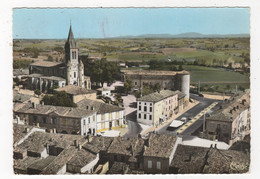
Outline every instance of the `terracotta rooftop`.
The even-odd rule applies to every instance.
[[[165,135],[151,134],[151,135],[148,140],[148,146],[145,148],[143,156],[149,156],[156,157],[169,158],[170,155],[172,151],[176,141],[176,137],[171,136],[167,135]]]
[[[107,152],[107,153],[120,154],[130,156],[134,156],[138,155],[142,152],[144,145],[144,140],[141,138],[129,138],[117,137],[116,139],[115,137],[109,148]]]
[[[77,104],[78,108],[81,108],[83,111],[83,109],[87,111],[95,111],[98,113],[96,114],[101,114],[113,112],[120,111],[124,110],[125,109],[114,105],[104,103],[92,100],[86,99],[84,99],[80,101]],[[90,108],[94,107],[94,109],[93,110]]]
[[[85,142],[84,136],[76,135],[69,135],[48,133],[40,132],[34,132],[22,143],[16,147],[16,150],[20,151],[24,151],[24,150],[33,152],[37,153],[41,153],[45,148],[47,143],[48,144],[51,145],[56,145],[54,146],[62,148],[66,148],[69,146],[74,145],[74,140],[78,140],[80,144],[81,143]]]
[[[33,127],[31,126],[21,125],[14,123],[13,124],[13,143],[15,143],[19,141],[27,134],[25,130],[26,130],[27,127],[30,131]]]
[[[89,151],[93,153],[99,153],[101,151],[107,151],[107,150],[114,139],[115,138],[109,137],[93,136],[91,141],[89,143],[85,143],[82,147]]]
[[[179,92],[179,91],[163,90],[162,89],[159,93],[157,92],[156,92],[149,94],[137,99],[137,101],[141,101],[156,102],[160,101],[171,96],[177,95]]]
[[[30,95],[22,94],[15,91],[13,91],[13,102],[18,102],[22,103],[28,100],[33,96]]]
[[[49,67],[53,67],[59,65],[63,64],[62,63],[54,62],[47,61],[41,60],[42,61],[37,61],[33,63],[29,64],[32,66],[38,66]]]
[[[77,151],[74,155],[68,162],[67,164],[79,167],[83,167],[92,161],[96,158],[96,155],[88,151],[83,148],[82,149]]]
[[[86,110],[82,108],[76,107],[67,107],[57,106],[47,105],[37,104],[35,108],[33,108],[31,104],[26,104],[21,108],[16,111],[17,112],[25,113],[30,114],[44,114],[46,115],[51,113],[55,113],[59,116],[70,117],[75,117],[80,118],[87,115],[91,115],[95,113],[95,111]]]
[[[248,92],[236,95],[230,97],[229,102],[224,102],[226,103],[222,104],[222,109],[218,108],[220,109],[213,111],[210,117],[207,117],[207,120],[219,120],[228,121],[232,121],[243,111],[249,108],[250,106],[250,96],[249,92]],[[232,112],[232,113],[230,112],[231,110]]]
[[[220,150],[216,148],[207,148],[191,146],[178,145],[178,146],[171,164],[170,168],[176,172],[180,174],[199,173],[210,173],[214,174],[233,173],[244,173],[248,171],[249,167],[250,159],[249,161],[249,156],[244,153],[239,151],[229,150]]]
[[[90,90],[86,88],[79,87],[79,86],[72,85],[69,85],[65,86],[61,88],[55,89],[57,91],[64,91],[69,94],[75,95],[84,94],[89,94],[96,93],[96,91],[94,90]]]
[[[163,76],[165,75],[169,75],[173,76],[177,74],[189,74],[189,72],[187,71],[164,71],[148,70],[122,70],[120,71],[128,75],[155,75],[155,76],[159,75]]]

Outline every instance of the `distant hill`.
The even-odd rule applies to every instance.
[[[189,32],[187,33],[183,33],[174,35],[170,34],[147,34],[135,36],[127,36],[111,37],[114,38],[248,38],[251,36],[248,34],[226,34],[222,35],[216,34],[202,34],[194,32]]]

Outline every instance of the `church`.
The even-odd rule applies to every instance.
[[[44,92],[45,91],[54,86],[59,87],[63,87],[66,85],[73,85],[78,86],[84,88],[91,89],[91,84],[90,77],[84,75],[84,66],[82,62],[79,58],[79,51],[78,44],[75,39],[72,31],[72,27],[70,26],[69,32],[67,40],[65,44],[65,62],[53,62],[41,60],[35,62],[29,65],[29,78],[28,85],[31,90],[38,89]]]

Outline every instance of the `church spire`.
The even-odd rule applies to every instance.
[[[66,44],[69,44],[70,46],[70,48],[77,48],[77,43],[74,38],[74,36],[72,30],[71,21],[70,23],[70,27],[68,36]]]

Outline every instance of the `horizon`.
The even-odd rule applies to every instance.
[[[123,39],[127,39],[128,37],[131,39],[136,39],[134,38],[143,39],[147,38],[156,39],[160,39],[160,38],[164,39],[167,37],[140,37],[138,36],[153,35],[166,35],[175,36],[179,35],[195,33],[200,35],[207,36],[225,36],[223,37],[196,37],[197,38],[250,38],[250,37],[250,33],[246,33],[230,34],[203,34],[196,32],[183,32],[185,33],[175,34],[164,34],[166,33],[158,34],[146,34],[134,35],[129,35],[112,37],[100,38],[84,37],[73,37],[76,39],[99,39],[103,40],[110,39],[118,39],[122,38]],[[65,40],[68,38],[66,37],[62,38],[13,38],[13,40]],[[169,39],[191,39],[196,38],[194,37],[169,37]],[[225,37],[226,36],[230,36],[229,35],[233,36],[240,35],[248,35],[249,37]],[[75,36],[74,32],[73,31],[74,36]]]
[[[176,35],[188,33],[197,33],[205,35],[209,34],[216,35],[250,34],[250,17],[249,8],[88,8],[84,9],[80,8],[47,9],[34,9],[22,8],[22,9],[13,9],[13,39],[66,39],[69,31],[70,21],[75,38],[80,39],[88,38],[93,39],[105,39],[122,37],[127,36],[138,36],[150,34],[163,34]]]

